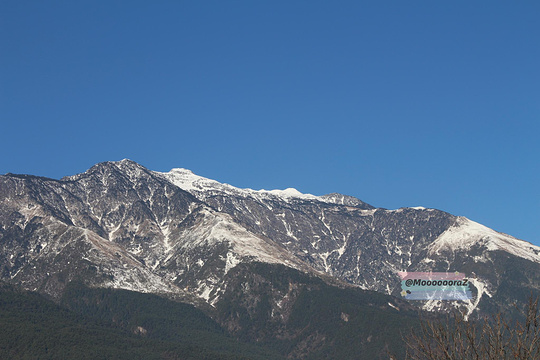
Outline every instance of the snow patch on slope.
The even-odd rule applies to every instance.
[[[110,241],[87,229],[75,228],[75,231],[81,231],[83,237],[92,247],[95,251],[89,251],[86,255],[86,259],[92,263],[101,267],[112,279],[103,282],[100,286],[108,288],[123,289],[145,293],[167,294],[168,293],[182,293],[179,289],[172,284],[165,282],[162,278],[155,274],[117,244]]]
[[[242,261],[247,261],[251,260],[264,262],[281,264],[298,269],[302,268],[302,262],[291,255],[287,251],[276,244],[260,236],[253,234],[238,224],[227,214],[214,212],[209,209],[204,209],[201,213],[203,216],[199,220],[198,226],[194,229],[190,229],[178,237],[182,240],[179,246],[185,249],[193,249],[199,247],[212,247],[221,244],[227,244],[230,251],[227,255],[225,273]]]
[[[445,231],[429,246],[428,250],[429,255],[437,255],[445,251],[466,251],[477,245],[483,246],[489,251],[501,250],[522,258],[538,263],[540,263],[540,247],[531,244],[525,241],[517,239],[509,235],[497,232],[485,226],[464,217],[458,217],[456,224]]]
[[[469,317],[472,313],[478,306],[484,293],[485,294],[490,297],[492,297],[491,293],[488,289],[487,285],[479,279],[475,278],[470,278],[469,281],[477,290],[477,294],[475,298],[468,300],[467,306],[467,312],[465,316],[465,320],[467,321]]]

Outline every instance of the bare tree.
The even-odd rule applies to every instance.
[[[422,321],[420,328],[413,331],[404,339],[407,346],[407,359],[414,360],[502,360],[510,359],[529,360],[540,360],[540,316],[538,306],[539,299],[533,300],[532,295],[524,309],[518,308],[522,315],[522,320],[508,321],[502,313],[474,321],[466,321],[463,314],[457,313],[447,317],[446,321]]]

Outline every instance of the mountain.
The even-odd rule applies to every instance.
[[[185,169],[174,169],[166,173],[151,171],[130,160],[97,164],[85,172],[58,180],[28,175],[7,174],[0,177],[0,280],[40,293],[60,304],[71,284],[80,283],[90,288],[119,289],[159,295],[171,300],[193,304],[213,318],[231,334],[245,340],[266,343],[294,358],[321,356],[338,348],[340,336],[329,328],[340,328],[350,334],[350,325],[362,318],[359,314],[372,313],[378,318],[390,315],[393,323],[413,323],[410,316],[418,306],[425,310],[444,310],[457,307],[474,316],[502,310],[511,311],[513,302],[522,301],[531,293],[540,294],[540,247],[495,231],[470,220],[438,210],[418,207],[389,210],[375,207],[353,197],[334,193],[321,196],[303,194],[294,189],[268,190],[241,189],[196,175]],[[408,302],[400,297],[401,287],[398,271],[460,271],[469,276],[474,299],[464,302],[434,301]],[[379,335],[388,329],[370,333],[354,329],[361,338],[350,351],[363,350],[380,357],[392,338]],[[327,321],[302,323],[302,316],[307,316],[300,304],[309,304],[313,316],[325,312]],[[318,301],[327,297],[326,301],[337,302],[334,309]]]
[[[312,267],[333,277],[366,289],[399,296],[401,287],[397,271],[458,271],[466,273],[470,278],[474,299],[463,303],[431,301],[421,303],[425,309],[442,309],[455,306],[461,307],[469,315],[485,306],[487,312],[505,309],[514,301],[524,301],[529,294],[539,292],[540,247],[493,230],[466,218],[452,215],[439,210],[420,207],[391,210],[376,208],[353,197],[334,193],[321,196],[302,194],[294,189],[265,191],[261,190],[241,189],[196,175],[185,169],[174,169],[160,176],[191,193],[217,211],[229,214],[233,219],[251,232],[271,239]]]

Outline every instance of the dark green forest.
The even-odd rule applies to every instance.
[[[72,282],[67,286],[58,304],[36,293],[24,291],[7,284],[0,285],[0,359],[286,359],[387,359],[389,352],[403,358],[405,354],[402,337],[419,324],[418,311],[397,299],[378,293],[352,288],[329,285],[319,278],[280,266],[254,263],[240,265],[231,272],[232,280],[215,309],[204,312],[191,305],[174,301],[155,295],[115,289],[89,288],[78,282]],[[291,300],[285,319],[272,313],[272,297],[288,292]],[[400,311],[388,306],[389,299],[401,305]],[[241,286],[250,286],[250,293],[242,291]]]
[[[279,359],[280,357],[269,350],[242,343],[226,335],[216,323],[200,311],[189,305],[168,301],[157,296],[118,290],[99,289],[92,290],[79,285],[71,286],[61,307],[35,293],[22,291],[5,284],[0,288],[0,359],[195,359]],[[135,331],[138,326],[146,330],[145,334]]]
[[[236,334],[242,340],[258,343],[279,351],[283,355],[295,358],[318,359],[388,359],[388,353],[394,354],[401,358],[405,357],[403,337],[420,324],[419,310],[406,302],[387,295],[355,288],[329,285],[321,279],[283,266],[261,263],[239,264],[231,273],[233,280],[217,305],[219,323],[232,322],[240,327]],[[271,299],[276,292],[295,298],[288,313],[287,321],[277,321],[276,316],[272,316]],[[247,285],[258,296],[253,300],[239,289]],[[389,306],[389,301],[400,305],[399,311]]]

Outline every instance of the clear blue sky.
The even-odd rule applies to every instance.
[[[186,167],[198,174],[241,187],[274,189],[290,187],[318,195],[333,192],[350,194],[379,207],[425,206],[444,210],[540,245],[540,1],[139,1],[36,1],[4,0],[0,2],[0,95],[1,141],[0,173],[27,173],[56,178],[81,172],[98,162],[129,158],[153,170],[166,171],[174,167]]]

